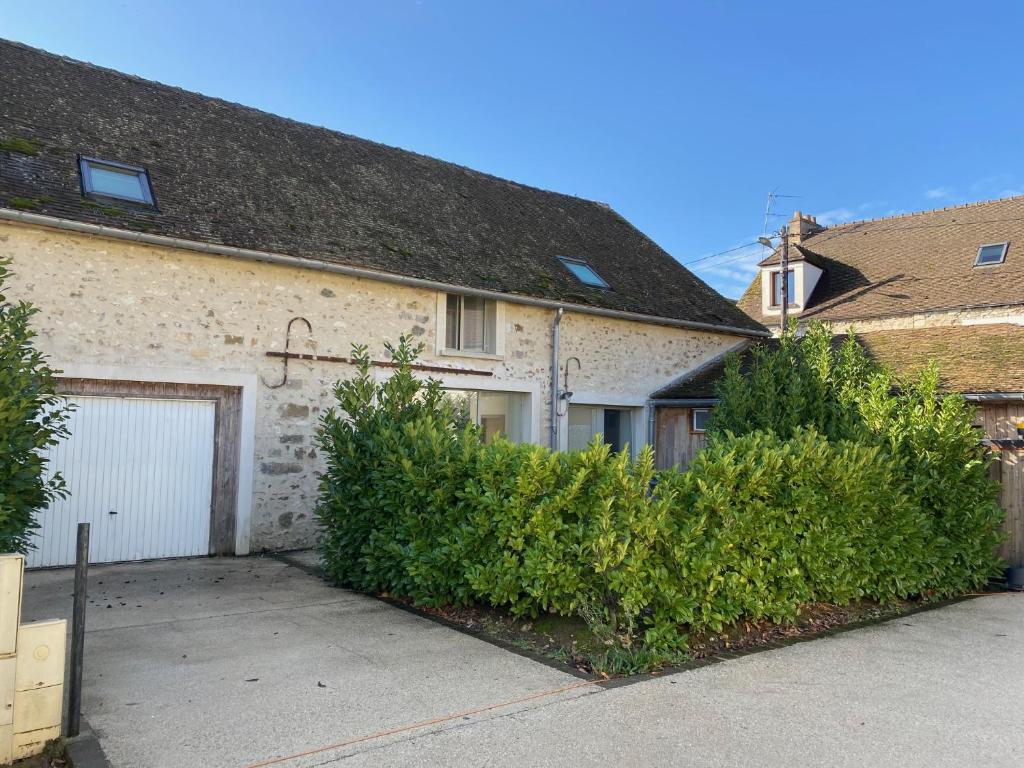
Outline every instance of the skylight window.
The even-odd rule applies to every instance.
[[[143,168],[110,161],[81,157],[80,168],[83,193],[87,195],[94,195],[138,202],[150,205],[154,204],[152,192],[147,171]]]
[[[975,266],[994,265],[1003,263],[1008,246],[1008,242],[993,244],[987,244],[979,247],[975,263]]]
[[[588,264],[583,260],[560,256],[558,258],[565,267],[579,280],[583,283],[589,286],[603,288],[610,288],[609,284],[597,274],[597,272]]]

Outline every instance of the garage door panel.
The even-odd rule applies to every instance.
[[[209,554],[209,546],[216,405],[215,401],[155,398],[71,396],[76,408],[69,421],[70,437],[49,451],[52,470],[63,473],[71,497],[55,502],[40,515],[41,530],[27,564],[31,566],[67,565],[73,562],[76,523],[91,522],[90,561],[105,562]]]

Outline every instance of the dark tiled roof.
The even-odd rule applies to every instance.
[[[903,380],[912,377],[933,359],[939,366],[941,387],[948,392],[988,394],[997,393],[1015,393],[1024,391],[1024,327],[1012,324],[966,325],[913,329],[875,331],[856,335],[870,357],[887,367]],[[706,399],[715,397],[715,387],[724,374],[726,360],[724,356],[651,395],[655,399]],[[741,371],[749,371],[753,348],[758,345],[779,343],[773,339],[748,344],[741,351]],[[841,343],[846,336],[835,336],[836,344]]]
[[[759,325],[692,274],[614,211],[602,204],[517,184],[449,163],[53,55],[0,40],[0,206],[154,234],[315,259],[462,286],[564,301],[678,320],[762,330]],[[76,159],[78,154],[146,167],[150,174],[159,211],[122,202],[101,206],[81,198]],[[555,257],[559,255],[585,258],[612,287],[606,291],[583,286]]]
[[[888,218],[833,226],[806,237],[799,247],[807,259],[825,271],[800,318],[844,321],[954,309],[1024,304],[1024,195],[1010,198]],[[973,267],[979,245],[1009,241],[1005,262],[999,266]],[[771,324],[772,319],[762,316],[760,276],[756,277],[738,303],[751,316]],[[764,263],[777,263],[777,257],[772,257]]]
[[[740,348],[733,350],[686,374],[650,395],[654,400],[696,400],[713,399],[717,397],[716,388],[718,383],[724,375],[727,356],[734,353],[740,356],[740,371],[748,374],[753,357],[753,349],[757,346],[771,345],[778,346],[778,339],[765,339],[760,341],[747,343]]]

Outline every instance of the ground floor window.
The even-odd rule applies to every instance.
[[[692,431],[695,433],[706,433],[707,425],[710,419],[711,411],[709,408],[697,408],[692,410]]]
[[[485,444],[490,442],[500,433],[513,442],[527,442],[529,438],[529,395],[525,393],[518,393],[472,390],[448,390],[448,394],[469,420],[482,428]]]
[[[628,443],[635,449],[634,430],[637,409],[582,405],[570,405],[568,409],[568,450],[580,450],[586,447],[596,434],[602,434],[605,442],[616,452],[622,451]]]

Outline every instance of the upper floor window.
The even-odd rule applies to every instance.
[[[781,271],[776,271],[771,273],[772,307],[778,307],[782,305],[782,290]],[[787,270],[787,295],[789,305],[795,305],[795,282],[793,270]]]
[[[110,161],[80,157],[80,168],[83,193],[89,195],[97,195],[153,205],[154,201],[147,171],[143,168]]]
[[[558,259],[575,277],[588,286],[603,288],[609,288],[609,284],[586,262],[582,260],[563,256],[559,256]]]
[[[447,294],[445,300],[445,350],[497,354],[497,302],[493,300],[455,294]]]
[[[975,266],[993,265],[1003,263],[1008,247],[1008,242],[983,245],[979,247],[976,258]]]

